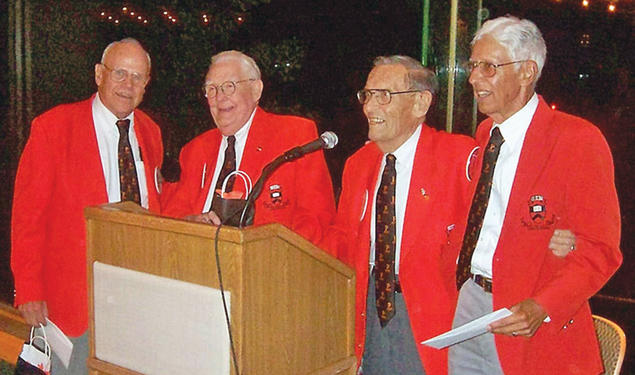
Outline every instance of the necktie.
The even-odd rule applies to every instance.
[[[395,163],[396,157],[389,153],[386,157],[386,163],[383,171],[380,185],[376,197],[375,255],[375,286],[376,306],[381,326],[384,327],[395,314],[394,305],[395,279],[396,216],[395,211],[395,188],[396,176]]]
[[[223,182],[228,175],[232,172],[236,170],[235,135],[227,136],[227,145],[224,156],[224,160],[220,174],[216,183],[215,192],[221,191]],[[232,192],[235,177],[233,174],[228,180],[226,185],[225,192]],[[216,199],[218,195],[214,194],[214,199]]]
[[[469,277],[472,256],[478,240],[483,223],[484,216],[487,209],[492,185],[492,179],[500,148],[504,141],[499,128],[497,127],[493,129],[492,134],[485,151],[481,173],[473,199],[469,214],[468,221],[458,262],[456,276],[457,289],[460,289],[462,285]]]
[[[129,140],[129,130],[130,120],[126,119],[124,120],[119,120],[116,122],[119,132],[118,155],[118,162],[120,182],[120,193],[121,201],[133,201],[140,204],[140,195],[136,170],[135,163]]]

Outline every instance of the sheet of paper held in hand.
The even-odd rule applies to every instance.
[[[422,342],[420,343],[437,349],[441,349],[480,335],[486,333],[488,324],[511,315],[511,311],[506,308],[501,309],[493,312],[435,337]]]
[[[72,342],[68,338],[53,322],[46,318],[47,324],[44,328],[47,338],[49,344],[51,348],[57,355],[60,359],[66,368],[68,368],[69,363],[73,347]]]

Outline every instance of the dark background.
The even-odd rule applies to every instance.
[[[9,262],[10,211],[13,181],[18,158],[28,134],[30,120],[52,106],[85,98],[95,91],[93,69],[105,46],[111,41],[129,36],[139,39],[148,49],[153,59],[152,79],[141,107],[153,117],[162,128],[166,152],[163,172],[168,180],[178,179],[178,151],[184,143],[214,125],[199,90],[211,55],[225,49],[241,49],[255,58],[263,71],[265,86],[262,107],[278,112],[299,114],[315,119],[321,130],[334,130],[340,137],[340,145],[325,154],[337,189],[344,160],[365,142],[367,130],[361,109],[354,99],[354,92],[362,87],[374,56],[400,53],[421,58],[422,0],[285,0],[153,1],[74,1],[16,0],[0,3],[0,176],[6,188],[0,191],[0,299],[10,304],[13,290]],[[635,137],[633,106],[633,25],[635,18],[635,3],[630,0],[620,0],[614,13],[607,11],[608,1],[592,0],[589,8],[582,7],[579,1],[560,0],[506,1],[483,1],[491,19],[508,13],[532,19],[543,32],[548,48],[548,59],[536,91],[560,109],[589,119],[601,129],[611,147],[615,161],[616,183],[621,205],[623,266],[591,302],[594,312],[617,321],[628,333],[630,349],[635,343],[632,338],[635,300],[632,286],[635,210],[635,190],[632,186]],[[24,116],[22,121],[16,121],[16,109],[9,104],[17,79],[9,48],[16,38],[14,25],[8,14],[17,2],[27,7],[23,24],[31,39],[32,83],[25,88],[33,98],[30,104],[18,108]],[[450,1],[431,0],[429,65],[437,71],[443,88],[447,81],[447,49]],[[465,72],[458,70],[453,131],[471,135],[471,90],[465,81]],[[460,1],[459,11],[457,59],[461,62],[469,56],[469,41],[476,28],[476,0]],[[444,128],[447,90],[443,89],[427,121],[436,128]],[[624,375],[635,371],[631,356],[627,354]],[[146,25],[129,16],[131,10],[149,21]],[[170,22],[164,11],[175,17],[177,22]],[[202,14],[207,14],[210,22],[203,22]],[[122,14],[122,6],[128,6],[128,13]]]

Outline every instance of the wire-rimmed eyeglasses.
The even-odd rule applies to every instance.
[[[100,64],[107,69],[111,74],[109,75],[111,80],[114,82],[122,82],[126,80],[130,75],[131,81],[134,86],[143,86],[147,83],[148,79],[148,75],[144,75],[135,72],[131,73],[124,69],[118,68],[120,69],[114,69],[107,66],[105,63]]]
[[[495,75],[497,68],[513,64],[525,62],[530,60],[519,60],[505,63],[495,64],[490,62],[484,61],[467,61],[464,65],[466,70],[471,74],[475,69],[479,68],[482,74],[487,77],[491,77]]]
[[[357,99],[361,104],[365,104],[369,102],[372,96],[375,96],[377,103],[381,105],[389,104],[392,99],[392,95],[420,92],[422,90],[411,90],[391,92],[391,91],[384,89],[362,89],[357,92]]]
[[[205,84],[202,89],[204,93],[205,97],[210,99],[216,97],[219,88],[222,93],[226,96],[230,96],[234,94],[236,89],[237,85],[244,82],[251,82],[257,80],[254,78],[248,78],[250,79],[245,79],[237,81],[226,81],[222,83],[222,84],[218,86],[210,83]]]

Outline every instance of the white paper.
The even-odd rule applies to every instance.
[[[94,285],[95,354],[98,359],[147,375],[203,374],[210,375],[229,375],[231,370],[230,347],[220,291],[217,289],[122,268],[94,261]],[[231,310],[231,292],[224,291],[229,312]]]
[[[53,322],[46,318],[47,325],[43,327],[46,334],[47,340],[51,348],[60,359],[66,368],[68,368],[69,363],[73,347],[72,342],[68,338]]]
[[[437,349],[441,349],[483,334],[487,332],[487,326],[493,322],[511,315],[513,313],[505,307],[501,309],[476,319],[461,326],[430,339],[429,339],[420,343]]]

